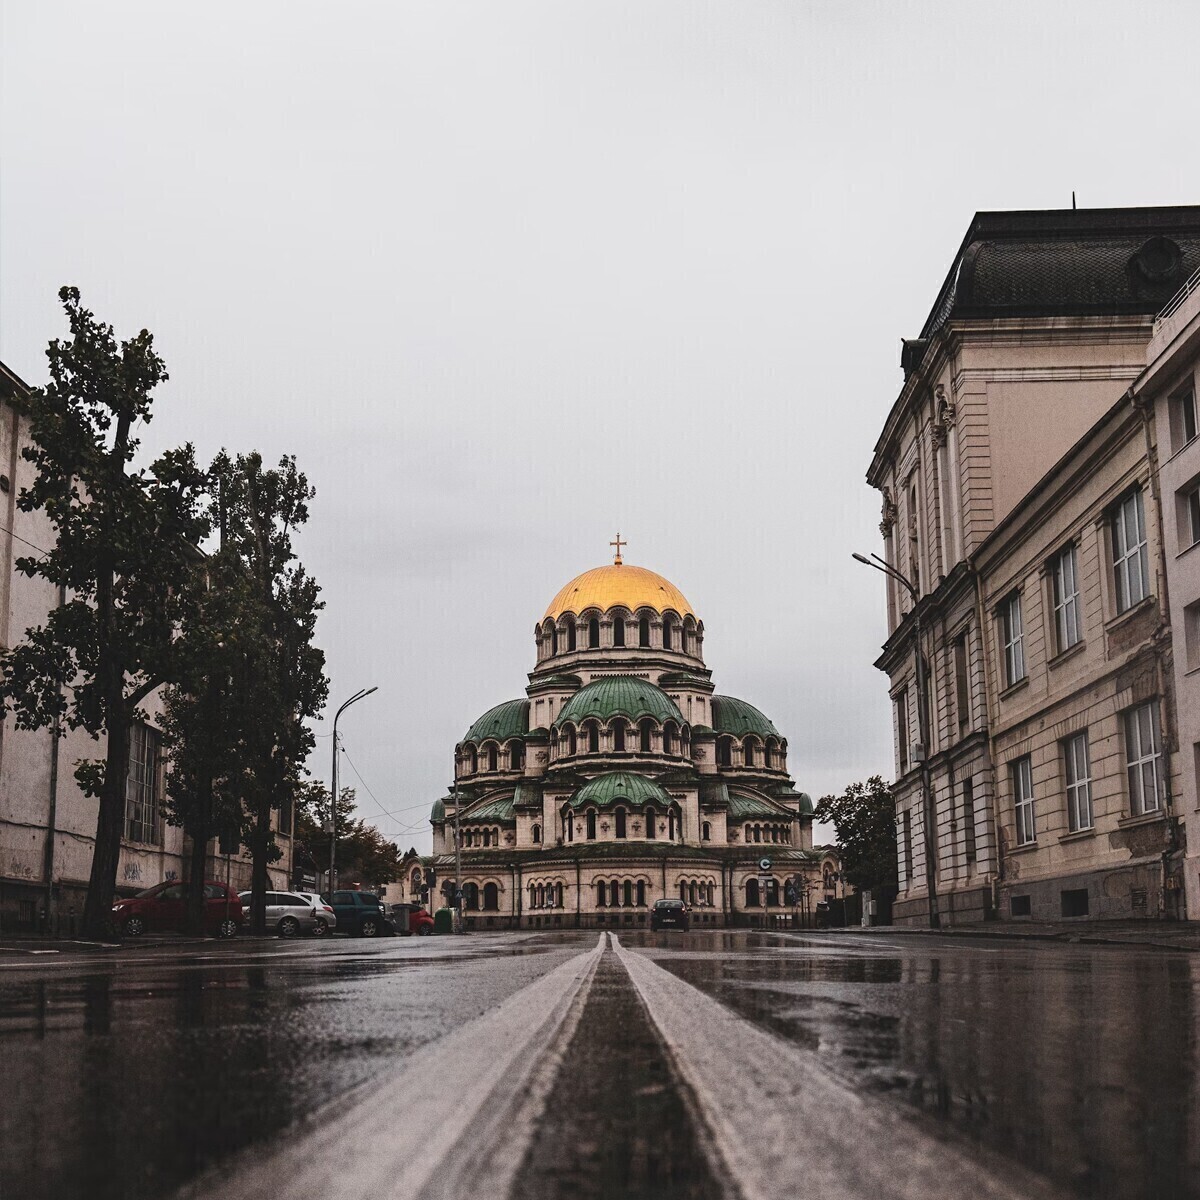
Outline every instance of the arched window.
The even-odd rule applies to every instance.
[[[543,884],[539,884],[537,887],[537,907],[541,908],[545,906],[545,888]]]
[[[623,884],[623,903],[625,907],[633,907],[633,884],[631,880],[626,879]]]
[[[588,724],[587,730],[588,744],[588,753],[599,753],[600,745],[599,726],[594,722]]]
[[[644,616],[639,619],[638,625],[639,631],[639,646],[648,648],[650,645],[650,619]]]
[[[714,884],[709,882],[706,889],[707,905],[710,907],[714,906]]]
[[[733,739],[727,736],[723,736],[718,739],[717,746],[717,761],[719,766],[732,766],[732,749]]]
[[[708,822],[702,822],[702,840],[707,841],[711,841],[711,824]]]
[[[557,626],[551,632],[551,637],[550,642],[552,655],[557,655],[559,651],[559,640]]]
[[[752,908],[759,907],[761,903],[758,879],[751,878],[746,881],[746,904],[747,908]]]
[[[566,732],[567,753],[572,756],[577,753],[577,737],[575,728],[569,725]]]
[[[530,883],[528,888],[529,892],[529,908],[532,909],[536,907],[536,885]]]
[[[625,623],[622,618],[618,617],[613,620],[613,642],[614,646],[625,647]]]
[[[686,905],[688,901],[688,885],[686,881],[680,881],[679,887],[680,899]]]
[[[588,648],[599,648],[600,644],[600,624],[598,619],[593,618],[588,621]]]
[[[647,754],[651,752],[652,748],[652,743],[653,721],[647,718],[640,723],[639,730],[639,749],[641,753]]]
[[[535,823],[531,829],[531,836],[532,842],[536,844],[541,843],[541,825]]]
[[[472,747],[467,751],[468,773],[472,774],[476,773],[478,768],[478,762],[476,750]]]
[[[646,903],[646,885],[644,880],[638,880],[636,886],[636,902],[638,907],[645,907]]]
[[[674,808],[668,809],[668,840],[674,841],[676,836],[676,814]]]
[[[555,895],[555,906],[560,908],[563,907],[563,894],[564,890],[562,882],[558,882],[554,887]]]
[[[607,903],[607,893],[605,881],[596,881],[596,903],[597,907],[605,907]]]
[[[493,881],[485,884],[483,891],[483,907],[485,911],[497,911],[499,907],[498,900],[498,886]]]
[[[694,906],[697,904],[697,884],[693,880],[689,886],[689,903]]]
[[[561,813],[562,825],[564,836],[568,842],[573,841],[574,829],[574,824],[569,806],[564,806]]]
[[[520,770],[523,766],[523,743],[514,741],[509,746],[509,770]]]
[[[497,747],[493,744],[487,748],[487,769],[493,772],[497,770],[498,766],[498,760]]]
[[[477,911],[479,908],[479,890],[477,885],[473,882],[467,882],[463,888],[463,892],[466,909],[470,911]]]
[[[586,835],[588,840],[595,840],[596,836],[596,813],[594,809],[588,809],[586,815]]]
[[[762,830],[760,825],[756,824],[753,831],[754,835],[754,841],[759,844],[762,840]]]
[[[755,766],[755,743],[751,740],[747,739],[743,747],[744,765],[750,767]]]
[[[672,649],[672,626],[669,619],[664,619],[663,626],[663,649]]]
[[[618,806],[615,811],[615,836],[619,839],[623,839],[627,837],[626,822],[626,808]]]
[[[625,752],[626,748],[626,738],[625,734],[626,728],[624,721],[617,720],[612,726],[613,752]]]
[[[656,814],[653,806],[647,806],[645,813],[646,839],[651,840],[656,840]]]
[[[619,906],[619,888],[617,880],[612,880],[609,886],[609,895],[610,907],[615,907]]]
[[[568,651],[574,651],[577,647],[577,627],[573,618],[568,623],[566,632],[567,634],[567,647]]]

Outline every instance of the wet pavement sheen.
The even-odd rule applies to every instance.
[[[1083,947],[878,934],[773,935],[732,931],[681,935],[624,934],[621,941],[752,1021],[812,1052],[821,1066],[859,1088],[918,1113],[928,1128],[950,1128],[1054,1180],[1082,1197],[1200,1197],[1200,955],[1119,947]]]

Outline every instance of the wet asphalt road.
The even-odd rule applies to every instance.
[[[0,954],[0,1197],[158,1197],[249,1145],[277,1142],[295,1121],[348,1107],[420,1048],[432,1045],[596,943],[594,933],[525,933],[449,939],[218,944],[27,956]],[[1085,1197],[1200,1197],[1200,955],[1159,950],[869,934],[770,934],[699,931],[691,935],[622,933],[623,945],[717,1000],[746,1021],[807,1052],[817,1066],[878,1103],[910,1115],[913,1126],[1031,1169],[1069,1194]],[[601,958],[545,1107],[532,1133],[512,1194],[536,1196],[716,1196],[723,1188],[705,1163],[704,1140],[624,971],[609,953]],[[364,1111],[383,1139],[399,1123],[421,1122],[421,1095],[406,1105]]]

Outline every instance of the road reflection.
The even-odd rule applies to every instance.
[[[622,936],[625,944],[642,949],[663,967],[817,1056],[822,1065],[860,1087],[901,1100],[1088,1197],[1172,1197],[1200,1195],[1200,1103],[1198,1073],[1200,963],[1195,955],[1128,948],[998,944],[906,937],[836,935],[791,939],[736,932]]]

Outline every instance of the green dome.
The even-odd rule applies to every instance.
[[[599,776],[580,787],[570,798],[569,803],[572,809],[578,810],[590,804],[600,808],[610,807],[620,802],[625,802],[635,809],[651,803],[666,808],[674,803],[672,797],[657,783],[642,775],[629,772],[615,772]]]
[[[759,710],[745,701],[731,697],[714,695],[712,699],[713,727],[717,732],[729,734],[739,738],[749,734],[755,734],[764,739],[771,737],[781,740],[782,736],[770,720]]]
[[[671,719],[683,725],[684,719],[679,709],[666,693],[647,681],[630,676],[611,676],[597,679],[576,692],[561,710],[556,723],[560,726],[567,722],[578,723],[587,718],[595,717],[606,723],[612,716],[623,715],[635,720],[648,715],[660,722]]]
[[[515,737],[520,737],[528,732],[529,704],[528,699],[515,699],[501,704],[489,710],[475,721],[464,738],[464,742],[480,743],[486,740],[493,739],[502,742]]]
[[[445,805],[442,799],[438,799],[432,807],[430,821],[435,822],[444,821],[446,817]]]

